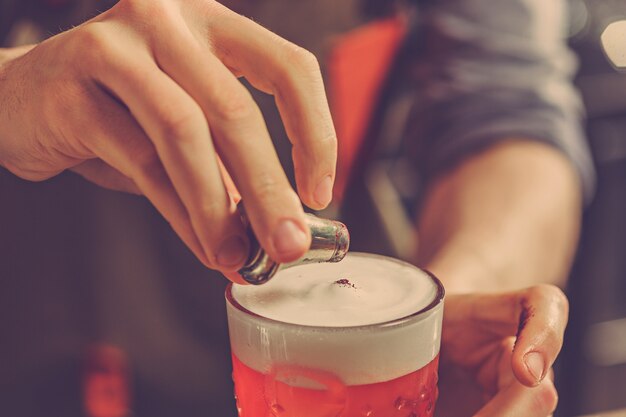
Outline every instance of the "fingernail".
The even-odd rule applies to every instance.
[[[542,381],[545,375],[545,363],[543,357],[540,353],[536,352],[532,352],[525,355],[524,360],[527,367],[530,373],[538,384]]]
[[[284,220],[280,222],[273,235],[273,243],[276,250],[279,254],[288,255],[297,252],[301,252],[307,243],[307,234],[292,220]]]
[[[243,263],[248,254],[247,253],[247,245],[241,237],[235,235],[228,238],[223,242],[217,254],[217,263],[223,267],[233,267]]]
[[[331,176],[327,176],[321,181],[320,181],[315,190],[314,194],[314,198],[317,203],[321,206],[327,206],[330,202],[332,198],[332,180]]]

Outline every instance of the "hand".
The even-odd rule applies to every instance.
[[[553,384],[551,367],[560,350],[567,321],[568,303],[562,292],[554,286],[543,285],[516,292],[497,295],[463,295],[446,297],[442,339],[440,382],[440,396],[437,406],[437,415],[447,417],[500,417],[519,416],[546,417],[554,411],[557,401],[557,394]]]
[[[261,114],[252,97],[236,78],[243,76],[258,89],[274,95],[292,145],[299,197],[310,207],[320,209],[329,204],[335,174],[336,140],[319,68],[314,56],[212,0],[121,0],[115,7],[82,25],[51,38],[0,67],[0,164],[22,178],[35,181],[47,179],[69,168],[105,187],[144,194],[170,223],[181,238],[207,266],[220,270],[238,282],[236,271],[246,258],[248,243],[235,206],[241,192],[253,230],[270,256],[278,262],[289,262],[302,256],[309,246],[310,233],[305,224],[302,204],[283,173]]]

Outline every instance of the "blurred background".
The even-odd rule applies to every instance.
[[[69,416],[121,417],[129,402],[136,416],[234,416],[223,289],[226,280],[201,267],[151,206],[143,199],[100,189],[69,173],[42,183],[25,183],[0,168],[0,400],[1,414],[14,417]],[[626,155],[626,2],[622,0],[571,0],[570,5],[569,44],[581,62],[576,82],[587,108],[587,131],[598,174],[596,196],[586,211],[581,242],[567,291],[572,303],[571,323],[558,369],[561,400],[557,416],[570,417],[626,407]],[[367,13],[355,14],[356,0],[245,1],[235,0],[224,3],[321,56],[326,42],[317,33],[340,34],[385,11],[385,2],[370,8]],[[92,17],[116,3],[111,0],[0,0],[0,44],[5,47],[34,43]],[[263,110],[283,161],[289,161],[290,150],[271,96],[253,92]],[[393,253],[394,247],[410,244],[411,237],[384,235],[393,219],[382,219],[379,251]],[[98,391],[103,379],[122,395],[105,402]],[[321,2],[334,9],[333,15],[318,13]],[[401,105],[403,99],[392,94],[389,103]],[[291,163],[284,164],[291,178]]]
[[[626,159],[626,34],[624,30],[626,18],[626,3],[619,1],[577,1],[571,1],[570,44],[580,59],[580,68],[576,83],[582,94],[588,112],[587,131],[596,166],[598,180],[595,198],[585,215],[583,232],[576,262],[573,269],[568,293],[573,307],[566,345],[561,364],[562,378],[561,383],[563,398],[560,408],[562,415],[572,415],[626,406],[626,288]]]

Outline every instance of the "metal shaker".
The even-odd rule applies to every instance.
[[[290,266],[309,263],[338,262],[344,258],[349,248],[350,238],[348,230],[344,224],[340,222],[322,218],[306,213],[306,221],[311,231],[312,241],[308,251],[302,258],[286,265],[278,264],[270,258],[260,245],[250,226],[240,204],[240,211],[246,224],[248,237],[250,242],[250,252],[246,263],[238,272],[246,282],[255,285],[260,285],[270,280],[280,268]]]

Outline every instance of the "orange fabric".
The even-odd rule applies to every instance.
[[[330,103],[338,137],[338,161],[335,197],[339,198],[343,196],[349,175],[362,142],[381,87],[405,32],[405,24],[398,18],[391,18],[372,23],[352,31],[338,38],[330,54],[328,65],[328,78],[330,89]]]

